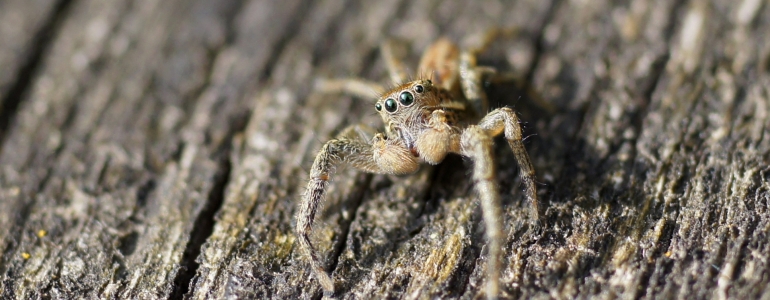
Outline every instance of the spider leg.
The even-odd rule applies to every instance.
[[[390,39],[382,43],[380,48],[381,50],[381,54],[386,65],[386,68],[393,84],[397,85],[407,82],[409,77],[405,67],[401,61],[402,53],[404,51],[396,51],[401,49],[397,49],[397,41]]]
[[[419,164],[415,157],[399,142],[392,140],[387,140],[382,133],[374,135],[371,143],[361,139],[361,132],[353,126],[343,131],[340,137],[329,141],[323,146],[317,155],[310,171],[310,179],[300,205],[296,223],[295,232],[299,241],[299,246],[309,257],[312,271],[325,291],[334,293],[334,286],[331,276],[325,271],[318,252],[313,245],[310,238],[315,216],[322,201],[331,174],[336,166],[343,163],[363,171],[371,173],[402,174],[412,173],[418,169]]]
[[[493,139],[485,130],[478,126],[473,125],[464,130],[460,138],[461,154],[472,159],[474,165],[472,175],[476,189],[479,194],[488,242],[487,280],[486,287],[486,294],[488,299],[496,299],[499,292],[500,253],[502,246],[502,238],[501,211],[499,195],[495,180],[495,174],[493,158]]]
[[[463,51],[460,55],[459,69],[460,77],[460,85],[466,98],[473,108],[479,115],[483,115],[488,111],[489,105],[485,91],[484,93],[483,81],[487,76],[495,73],[494,69],[487,67],[477,67],[476,51]]]
[[[491,28],[467,37],[463,44],[463,50],[459,57],[459,63],[460,83],[463,93],[479,115],[483,115],[488,111],[489,105],[487,97],[483,90],[483,82],[489,77],[496,74],[496,69],[489,67],[478,67],[476,56],[487,49],[492,43],[495,40],[502,36],[511,36],[517,34],[519,28]]]
[[[320,78],[322,79],[316,79],[315,84],[315,90],[325,93],[345,93],[365,99],[370,99],[376,97],[385,92],[385,88],[378,83],[356,78],[326,79]]]
[[[488,114],[479,122],[478,126],[484,129],[489,136],[496,136],[503,133],[515,156],[521,172],[521,176],[525,190],[525,195],[530,202],[532,208],[530,214],[536,222],[539,221],[540,215],[535,183],[535,174],[531,161],[522,141],[521,127],[516,113],[511,109],[506,107],[494,110]]]

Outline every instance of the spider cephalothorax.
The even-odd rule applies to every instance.
[[[468,120],[470,111],[454,101],[452,96],[444,89],[434,86],[430,79],[412,81],[401,85],[384,94],[375,104],[375,108],[383,118],[386,130],[386,138],[400,140],[405,148],[415,156],[430,164],[436,164],[442,161],[447,153],[459,151],[458,143],[452,143],[453,138],[458,135],[463,124],[457,121]]]
[[[308,253],[313,271],[323,288],[330,293],[334,291],[333,280],[323,268],[317,251],[309,239],[313,221],[334,167],[343,163],[367,172],[385,174],[409,174],[418,170],[420,163],[438,164],[450,153],[456,153],[472,159],[474,166],[472,175],[480,199],[488,239],[487,296],[494,299],[499,293],[500,252],[503,242],[499,196],[494,177],[493,137],[503,133],[519,164],[526,197],[532,202],[534,220],[539,219],[533,169],[522,142],[521,129],[515,112],[508,108],[495,109],[479,119],[479,115],[487,110],[486,97],[481,86],[481,79],[490,69],[476,66],[475,55],[482,47],[460,51],[449,40],[441,39],[427,50],[418,69],[433,75],[434,82],[428,79],[419,79],[406,82],[403,70],[386,45],[383,50],[391,77],[399,85],[381,94],[374,106],[384,121],[385,133],[377,133],[365,125],[354,125],[342,131],[338,137],[325,143],[317,155],[310,171],[310,178],[297,215],[296,231],[300,247]],[[385,90],[377,84],[350,79],[324,82],[327,90],[343,90],[361,94],[362,90]]]

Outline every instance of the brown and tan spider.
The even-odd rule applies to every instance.
[[[335,166],[343,163],[366,172],[384,174],[409,174],[417,171],[421,163],[438,164],[451,152],[470,158],[474,165],[472,175],[480,199],[488,243],[486,296],[495,299],[499,293],[500,254],[503,242],[500,200],[495,178],[493,151],[493,137],[503,133],[513,151],[519,166],[526,196],[531,202],[533,219],[539,220],[538,214],[534,170],[522,142],[522,133],[516,113],[509,108],[496,109],[482,117],[480,113],[487,111],[487,99],[482,86],[482,79],[493,71],[488,68],[476,67],[476,54],[486,47],[494,34],[487,34],[479,46],[461,51],[447,39],[439,39],[423,55],[418,70],[431,74],[433,80],[423,79],[408,81],[403,67],[395,56],[392,43],[385,43],[381,49],[391,78],[398,86],[387,91],[377,84],[355,79],[324,81],[319,88],[329,91],[343,91],[366,97],[374,90],[382,93],[374,106],[385,124],[385,133],[378,133],[364,125],[356,125],[346,128],[335,138],[325,143],[317,155],[310,171],[310,179],[298,210],[296,228],[300,248],[308,254],[312,271],[326,292],[334,294],[334,284],[331,277],[324,269],[319,254],[310,239],[314,219]]]

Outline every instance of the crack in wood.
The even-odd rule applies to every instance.
[[[192,280],[200,266],[197,260],[201,253],[202,246],[213,232],[216,222],[215,217],[224,202],[225,196],[225,189],[229,183],[232,166],[229,157],[228,151],[224,151],[220,156],[217,171],[213,179],[214,183],[205,202],[195,218],[194,225],[187,244],[184,251],[176,277],[173,281],[174,287],[170,297],[172,299],[180,299],[188,293]]]

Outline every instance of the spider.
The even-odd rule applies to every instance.
[[[426,78],[408,81],[403,65],[396,57],[393,42],[389,41],[383,44],[381,51],[391,78],[397,86],[386,90],[377,84],[357,79],[325,80],[318,87],[323,90],[347,92],[361,96],[369,96],[373,89],[381,94],[374,106],[385,124],[384,133],[376,133],[374,129],[364,125],[354,125],[345,129],[335,138],[325,143],[316,156],[309,173],[310,178],[298,209],[295,231],[299,241],[299,246],[308,256],[312,271],[326,293],[334,294],[334,284],[330,275],[324,270],[319,254],[310,239],[314,218],[321,203],[332,172],[338,164],[345,164],[368,173],[403,175],[416,172],[421,163],[438,164],[451,152],[470,158],[473,163],[472,177],[480,199],[488,243],[486,294],[488,298],[496,298],[499,292],[500,255],[503,241],[500,200],[495,178],[493,155],[493,138],[503,133],[517,160],[526,196],[531,204],[530,213],[535,221],[539,220],[534,169],[522,142],[522,135],[518,117],[512,109],[505,107],[493,110],[481,118],[480,113],[486,112],[488,104],[481,81],[493,73],[492,69],[477,66],[476,55],[487,46],[495,33],[486,33],[479,46],[460,51],[457,46],[444,37],[430,46],[421,59],[418,70],[432,74],[431,79]]]

